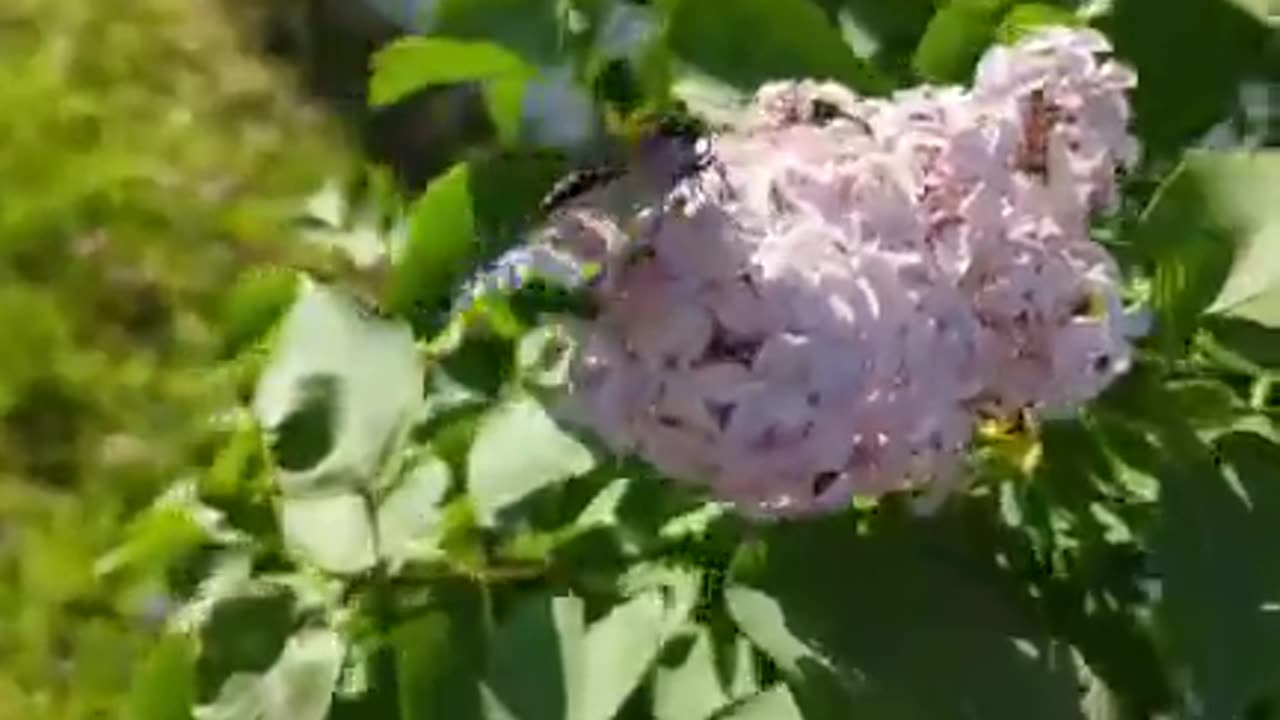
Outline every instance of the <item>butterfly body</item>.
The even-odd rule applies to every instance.
[[[605,185],[620,177],[625,172],[620,166],[602,165],[574,170],[556,182],[541,202],[540,208],[543,213],[551,213],[576,198]]]

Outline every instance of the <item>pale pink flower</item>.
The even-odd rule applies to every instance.
[[[1120,302],[1120,274],[1113,259],[1087,235],[1090,218],[1114,204],[1116,173],[1136,160],[1137,144],[1127,130],[1133,74],[1107,57],[1107,39],[1092,30],[1050,29],[1009,47],[992,48],[980,62],[974,87],[921,87],[883,99],[864,99],[835,84],[807,81],[769,83],[760,89],[739,126],[707,140],[704,167],[663,186],[679,154],[669,148],[642,162],[629,176],[559,211],[546,230],[550,243],[604,266],[592,288],[602,312],[578,328],[581,345],[563,416],[591,428],[619,452],[636,452],[666,474],[706,485],[754,517],[783,517],[838,510],[855,495],[934,486],[930,503],[961,483],[975,418],[990,411],[1070,412],[1102,391],[1132,360],[1132,342],[1145,328]]]

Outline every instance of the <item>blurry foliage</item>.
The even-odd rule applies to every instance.
[[[0,12],[0,415],[0,719],[117,717],[132,664],[165,613],[164,579],[142,574],[97,578],[94,561],[117,541],[122,521],[187,468],[207,439],[206,418],[234,389],[211,365],[222,339],[216,321],[229,288],[247,261],[285,246],[300,199],[340,165],[343,141],[330,123],[292,93],[290,83],[250,52],[225,6],[212,0],[139,0],[116,4],[75,0],[5,0]]]

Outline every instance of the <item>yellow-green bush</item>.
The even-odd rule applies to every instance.
[[[339,166],[341,142],[331,125],[295,93],[288,78],[269,68],[246,45],[225,10],[244,6],[212,0],[6,0],[0,7],[0,720],[117,717],[129,670],[146,638],[146,621],[162,585],[155,578],[98,578],[93,563],[117,539],[123,519],[163,483],[181,474],[197,448],[200,424],[225,390],[209,370],[219,337],[212,319],[245,260],[289,242],[288,223],[301,198]]]

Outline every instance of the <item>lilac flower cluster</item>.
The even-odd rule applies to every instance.
[[[637,453],[673,477],[702,482],[749,513],[775,517],[837,510],[856,496],[929,486],[939,497],[959,482],[977,418],[1016,411],[1069,412],[1095,395],[1130,364],[1132,339],[1144,332],[1140,315],[1124,310],[1114,260],[1088,236],[1090,218],[1116,201],[1115,173],[1136,160],[1137,146],[1127,129],[1133,73],[1106,57],[1108,43],[1094,31],[1054,28],[986,53],[972,87],[919,87],[884,99],[860,98],[839,85],[804,81],[762,86],[739,126],[708,139],[699,167],[663,187],[652,168],[642,168],[556,212],[546,231],[554,245],[602,268],[592,287],[602,313],[576,327],[581,345],[564,411],[620,451]]]

